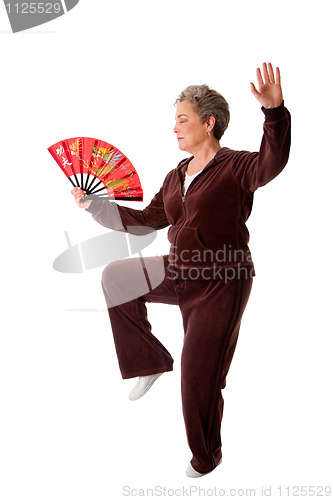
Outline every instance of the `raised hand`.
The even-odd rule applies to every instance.
[[[262,105],[263,107],[268,109],[277,107],[281,105],[283,101],[283,98],[281,85],[280,72],[278,66],[276,69],[276,77],[275,75],[271,63],[263,63],[263,78],[259,67],[256,72],[258,83],[258,90],[251,81],[251,92]]]

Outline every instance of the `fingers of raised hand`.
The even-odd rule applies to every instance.
[[[263,64],[263,71],[265,84],[274,83],[275,81],[274,73],[272,67],[271,63],[268,64],[268,66],[266,62],[264,63]]]
[[[268,63],[268,65],[265,61],[263,64],[263,74],[264,78],[262,78],[261,73],[259,68],[257,68],[257,72],[258,82],[260,84],[276,84],[274,83],[280,84],[280,72],[278,66],[276,69],[276,78],[275,76],[273,68],[271,63]],[[260,81],[258,75],[258,73],[260,76]]]
[[[264,83],[261,72],[260,68],[257,68],[256,72],[257,78],[258,83],[259,87],[264,84]]]
[[[279,67],[276,67],[276,82],[279,86],[281,83],[281,79]]]

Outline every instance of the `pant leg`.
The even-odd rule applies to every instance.
[[[152,333],[147,314],[146,302],[159,302],[169,304],[179,304],[174,287],[174,280],[170,279],[166,257],[147,257],[127,259],[111,263],[104,269],[102,277],[102,285],[108,309],[121,374],[124,379],[173,370],[173,357],[163,345]]]
[[[221,444],[221,424],[223,412],[223,398],[220,390],[226,386],[226,378],[234,352],[238,336],[242,316],[251,291],[252,279],[233,279],[226,283],[222,281],[198,282],[183,282],[183,289],[178,290],[179,303],[183,317],[185,334],[181,365],[182,375],[182,397],[183,411],[188,442],[193,455],[191,463],[195,470],[202,473],[208,472],[215,468],[222,457]]]

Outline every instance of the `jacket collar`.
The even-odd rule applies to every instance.
[[[217,151],[217,152],[210,162],[204,167],[202,171],[205,171],[216,165],[220,160],[223,155],[223,152],[229,148],[223,147]],[[190,157],[185,159],[180,162],[176,168],[179,172],[180,173],[185,177],[185,173],[188,163],[195,157],[193,156]]]

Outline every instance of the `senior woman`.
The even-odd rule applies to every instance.
[[[214,470],[222,461],[220,433],[223,409],[222,389],[226,386],[226,378],[235,349],[242,316],[250,294],[254,268],[248,244],[249,236],[246,223],[251,211],[254,191],[269,182],[281,172],[288,160],[290,145],[290,115],[283,102],[279,68],[274,72],[272,65],[263,63],[263,73],[257,68],[258,89],[251,82],[251,91],[261,104],[265,119],[263,136],[259,152],[236,151],[220,146],[220,140],[229,123],[229,108],[224,98],[206,85],[187,87],[177,99],[175,131],[180,149],[192,155],[168,173],[160,190],[144,210],[135,210],[102,200],[83,199],[86,193],[75,187],[72,192],[78,205],[90,212],[96,221],[115,230],[132,232],[136,229],[155,230],[169,226],[168,238],[171,244],[169,256],[127,259],[109,264],[103,272],[102,283],[112,327],[122,378],[140,377],[129,398],[134,400],[144,395],[161,374],[172,370],[173,357],[153,334],[147,317],[146,302],[157,302],[179,305],[182,315],[185,334],[181,362],[181,384],[183,412],[188,442],[193,456],[186,470],[188,477],[200,477]]]

